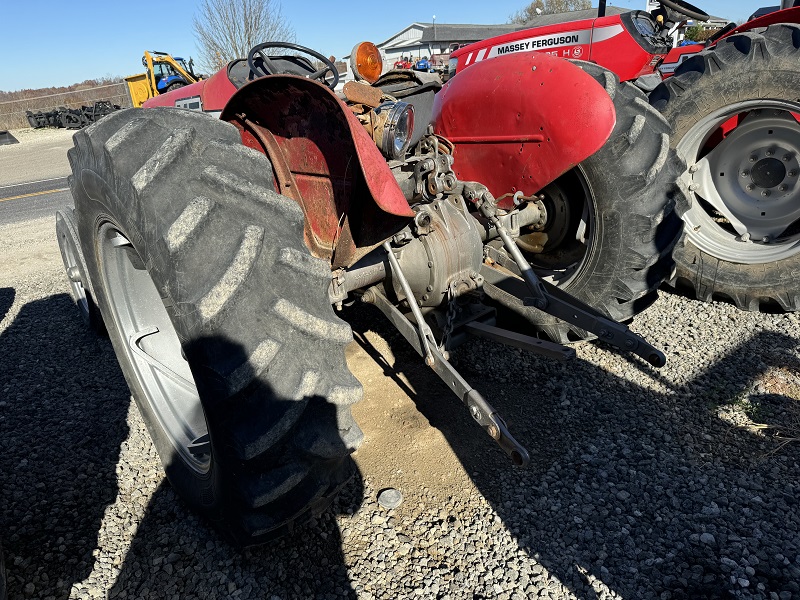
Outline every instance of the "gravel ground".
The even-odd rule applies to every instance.
[[[291,538],[263,548],[238,552],[224,543],[177,498],[169,486],[107,342],[84,329],[70,301],[49,219],[0,229],[0,357],[0,530],[5,552],[10,598],[262,599],[317,598],[800,598],[800,511],[798,505],[800,438],[800,318],[796,315],[750,315],[725,304],[707,305],[667,293],[633,324],[637,330],[666,349],[668,366],[659,371],[595,344],[580,345],[576,362],[564,366],[481,340],[456,351],[457,364],[506,417],[512,432],[530,448],[531,467],[520,471],[476,428],[460,405],[374,312],[350,313],[359,344],[351,350],[351,365],[366,387],[358,415],[368,437],[356,458],[361,472],[329,512]],[[405,496],[401,507],[387,512],[376,503],[377,492],[391,484]]]

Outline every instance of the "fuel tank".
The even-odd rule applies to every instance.
[[[537,192],[601,148],[612,132],[616,119],[614,104],[604,88],[578,66],[566,60],[539,53],[513,53],[477,63],[449,80],[435,98],[433,113],[434,130],[455,144],[453,169],[460,180],[482,182],[496,198],[519,192],[527,196]],[[512,206],[511,196],[500,200],[500,207]]]

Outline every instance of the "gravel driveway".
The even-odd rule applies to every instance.
[[[355,412],[367,437],[356,457],[360,473],[329,512],[311,526],[271,546],[242,552],[225,544],[174,496],[117,366],[109,342],[86,331],[70,301],[50,218],[0,228],[0,485],[0,536],[4,546],[10,598],[252,599],[329,598],[759,598],[800,599],[800,349],[800,316],[747,314],[725,304],[703,304],[668,293],[635,321],[634,328],[666,350],[668,365],[659,371],[593,343],[578,346],[578,360],[565,366],[485,341],[473,341],[455,352],[458,364],[508,420],[511,430],[531,450],[531,467],[520,471],[478,430],[459,403],[376,313],[362,309],[349,314],[357,342],[348,350],[351,367],[365,385],[365,399]],[[389,485],[404,493],[404,504],[391,512],[378,507],[376,493]]]

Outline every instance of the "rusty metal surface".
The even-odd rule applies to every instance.
[[[374,108],[380,105],[383,92],[379,89],[353,81],[344,83],[343,92],[349,101],[358,104],[362,104]]]
[[[329,259],[334,267],[349,266],[403,227],[414,214],[380,152],[363,127],[345,105],[327,87],[301,77],[277,75],[258,79],[242,87],[229,101],[220,118],[235,123],[242,133],[243,143],[268,154],[272,160],[278,188],[299,203],[306,215],[306,234],[309,247],[316,256]]]
[[[482,182],[497,198],[520,191],[530,196],[597,151],[605,142],[613,129],[616,119],[613,103],[604,89],[590,76],[572,63],[540,53],[516,53],[477,63],[449,80],[435,99],[433,115],[435,131],[456,143],[453,169],[460,180]],[[510,208],[514,205],[508,197],[500,207]]]
[[[248,119],[243,118],[243,122],[249,131],[262,145],[271,161],[275,178],[275,190],[297,202],[303,209],[304,213],[317,212],[316,207],[309,206],[315,198],[328,199],[331,191],[325,188],[321,190],[308,190],[309,203],[304,199],[286,156],[274,135],[267,129],[254,123]],[[304,241],[313,254],[319,257],[329,257],[333,251],[333,243],[324,237],[325,229],[319,227],[321,223],[305,218],[304,229]]]

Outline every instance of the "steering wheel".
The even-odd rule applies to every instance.
[[[710,20],[710,15],[704,11],[682,0],[659,0],[662,5],[672,9],[677,12],[698,21],[704,22]]]
[[[285,42],[264,42],[253,47],[249,52],[247,58],[247,63],[252,73],[257,77],[275,74],[279,73],[280,71],[264,51],[266,48],[284,48],[297,51],[311,56],[317,59],[323,63],[323,68],[307,75],[307,78],[320,81],[325,85],[332,89],[338,84],[339,78],[338,70],[332,61],[323,55],[309,48],[296,44]],[[261,58],[264,66],[254,64],[256,55]],[[334,76],[331,82],[325,79],[325,74],[329,72]]]

